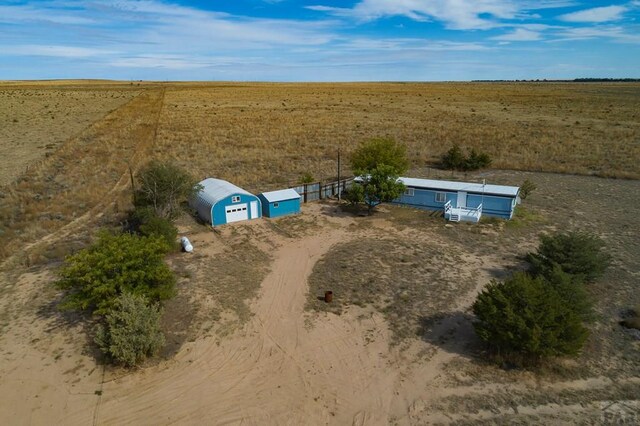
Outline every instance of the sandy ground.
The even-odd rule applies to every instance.
[[[392,231],[387,220],[373,221],[371,227],[354,230],[354,218],[346,215],[326,215],[319,204],[305,205],[305,215],[314,215],[328,225],[302,236],[288,237],[272,234],[275,249],[270,271],[262,283],[259,297],[250,304],[253,315],[243,328],[226,337],[211,335],[184,344],[175,357],[138,370],[104,369],[88,351],[83,328],[37,310],[20,309],[40,297],[43,286],[54,278],[46,269],[20,275],[10,296],[16,311],[11,325],[0,338],[0,424],[27,425],[256,424],[329,424],[333,425],[438,424],[465,421],[509,422],[514,419],[527,423],[534,419],[543,424],[597,419],[601,402],[581,404],[571,402],[520,404],[509,399],[510,393],[606,391],[615,384],[608,378],[596,377],[588,379],[546,382],[526,373],[509,382],[479,382],[456,371],[455,362],[467,362],[464,346],[473,332],[469,322],[454,315],[445,318],[431,329],[431,341],[414,339],[400,346],[390,345],[391,333],[383,316],[369,308],[350,307],[340,315],[306,312],[307,280],[316,262],[336,244],[374,234],[372,227]],[[499,266],[500,259],[465,255],[464,261],[478,283],[474,289],[451,300],[451,312],[464,312],[491,277],[488,271]],[[465,407],[454,398],[482,399],[485,395],[503,398],[504,402],[493,408]],[[212,257],[221,252],[217,245],[197,249]],[[622,410],[640,410],[637,399],[625,402]],[[262,232],[269,229],[263,220],[251,225]],[[206,231],[193,240],[220,238]],[[628,378],[625,383],[640,384],[640,379]],[[225,232],[234,236],[233,224]],[[447,344],[435,344],[434,340],[448,340]],[[436,242],[437,235],[426,241]]]
[[[409,380],[412,362],[405,361],[413,350],[396,351],[389,348],[389,331],[381,314],[355,307],[339,316],[330,313],[310,314],[304,311],[307,289],[306,281],[316,261],[334,244],[346,241],[356,235],[345,232],[350,220],[342,221],[342,226],[329,227],[316,235],[295,239],[281,239],[269,274],[262,284],[260,297],[252,305],[254,316],[239,333],[222,340],[210,337],[186,344],[174,359],[134,372],[116,370],[104,372],[91,357],[81,354],[82,339],[64,339],[66,333],[54,332],[51,340],[41,345],[32,336],[49,334],[51,322],[38,318],[14,324],[1,341],[6,349],[0,369],[1,420],[3,424],[189,424],[202,422],[220,424],[385,424],[392,418],[407,420],[407,404],[415,404],[413,393],[423,391]],[[20,292],[27,300],[41,281],[51,279],[47,274],[33,275],[22,275]],[[421,382],[437,375],[435,366],[453,356],[444,352],[433,357],[428,365],[420,365]],[[51,359],[50,351],[56,345],[61,356]],[[71,330],[83,334],[79,326]]]

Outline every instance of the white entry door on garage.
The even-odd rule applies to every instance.
[[[226,219],[226,223],[230,223],[239,221],[248,220],[248,213],[247,204],[246,203],[242,204],[239,204],[225,207]]]

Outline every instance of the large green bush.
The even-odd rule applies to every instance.
[[[493,281],[478,297],[472,308],[478,320],[474,324],[477,334],[496,353],[513,362],[536,363],[546,356],[576,355],[582,347],[589,331],[584,327],[581,316],[568,306],[556,289],[541,277],[534,278],[524,273],[518,273],[504,282]]]
[[[170,248],[164,239],[158,236],[142,237],[130,234],[113,234],[102,232],[94,244],[67,258],[59,273],[60,278],[56,283],[59,288],[67,291],[62,303],[61,308],[77,310],[87,310],[99,315],[104,315],[114,307],[116,299],[124,293],[142,295],[153,301],[164,300],[174,295],[175,278],[172,272],[164,262],[164,256]]]
[[[587,233],[577,232],[566,232],[540,237],[541,241],[536,253],[530,253],[527,257],[532,269],[532,274],[549,277],[556,265],[569,274],[574,275],[585,281],[590,282],[598,278],[603,274],[610,262],[610,256],[603,251],[604,245],[603,241],[596,236]]]
[[[136,207],[145,207],[153,209],[157,216],[167,219],[174,219],[178,214],[180,210],[180,203],[187,200],[201,189],[196,180],[188,173],[171,162],[163,163],[154,161],[150,163],[138,173],[135,200]]]
[[[565,305],[580,317],[585,322],[593,320],[593,304],[582,280],[581,277],[569,274],[563,271],[561,267],[557,265],[549,271],[546,277],[542,277],[557,293]]]
[[[160,328],[160,322],[161,312],[158,304],[149,304],[146,298],[141,295],[133,295],[127,292],[115,299],[112,309],[105,315],[104,324],[99,324],[96,328],[95,342],[104,354],[116,363],[128,366],[134,366],[145,360],[147,356],[155,355],[164,344],[165,340]]]
[[[139,229],[141,234],[148,237],[157,236],[163,238],[169,247],[173,248],[177,246],[177,239],[178,231],[171,221],[160,217],[154,216],[141,225]]]

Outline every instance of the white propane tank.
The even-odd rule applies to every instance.
[[[186,237],[181,237],[181,243],[182,247],[185,252],[190,253],[193,251],[193,247],[188,238]]]

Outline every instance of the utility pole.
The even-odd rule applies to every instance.
[[[133,203],[135,207],[136,201],[136,195],[135,182],[133,173],[131,165],[129,163],[129,171],[131,182],[132,189]]]
[[[341,186],[340,175],[341,161],[340,148],[338,148],[338,155],[337,170],[338,190],[338,201],[341,201]]]

